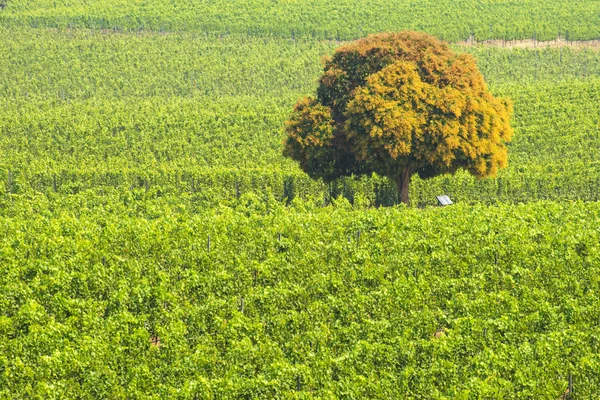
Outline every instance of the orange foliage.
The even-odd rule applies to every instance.
[[[494,97],[489,91],[473,57],[467,54],[456,54],[443,42],[427,34],[412,32],[399,32],[373,35],[341,47],[324,62],[324,72],[319,82],[316,99],[308,98],[299,100],[291,118],[286,125],[287,138],[285,154],[300,162],[303,169],[312,176],[330,179],[345,175],[375,172],[393,179],[400,186],[399,177],[417,173],[424,177],[453,172],[462,167],[477,177],[494,175],[507,164],[507,150],[505,144],[510,141],[513,132],[510,125],[511,105],[508,100]]]
[[[328,152],[332,147],[332,142],[334,129],[334,125],[329,108],[322,105],[312,98],[307,97],[299,100],[294,109],[294,113],[290,119],[285,123],[287,135],[284,151],[284,155],[292,158],[300,162],[300,166],[306,171],[317,169],[320,164],[322,169],[323,161],[328,158]]]

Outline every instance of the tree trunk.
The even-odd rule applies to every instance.
[[[409,192],[409,187],[412,171],[410,167],[407,167],[396,179],[396,183],[398,194],[398,200],[402,203],[406,204],[407,206],[410,205]]]

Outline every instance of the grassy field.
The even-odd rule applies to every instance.
[[[474,35],[478,39],[552,38],[600,39],[599,2],[399,1],[252,1],[246,2],[68,1],[8,1],[0,14],[0,279],[0,398],[423,398],[493,398],[504,399],[559,398],[573,377],[572,399],[594,399],[600,391],[600,281],[598,277],[600,259],[600,52],[560,48],[534,50],[454,46],[475,56],[493,94],[513,98],[515,136],[509,147],[509,166],[494,179],[476,180],[465,173],[411,182],[413,207],[374,208],[396,203],[394,187],[380,176],[341,180],[329,185],[309,179],[293,162],[282,157],[283,124],[298,97],[314,93],[323,58],[346,40],[381,30],[420,29],[454,42]],[[458,204],[444,209],[429,207],[442,192]]]

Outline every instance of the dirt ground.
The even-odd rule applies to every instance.
[[[477,41],[472,37],[467,40],[458,42],[456,44],[464,46],[487,46],[511,48],[528,48],[532,49],[541,48],[549,48],[568,47],[578,49],[590,48],[593,49],[600,50],[600,39],[584,41],[571,41],[563,38],[547,41],[539,41],[531,39],[517,40],[500,40],[502,39],[493,40]]]

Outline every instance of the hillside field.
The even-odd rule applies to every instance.
[[[341,179],[329,185],[309,178],[293,161],[282,157],[283,125],[298,97],[315,94],[322,58],[344,43],[377,31],[419,29],[454,43],[468,39],[600,39],[600,3],[596,1],[407,1],[197,1],[0,0],[0,97],[0,399],[151,398],[210,399],[266,398],[555,399],[563,395],[572,379],[571,400],[600,398],[600,51],[565,47],[530,49],[452,45],[455,50],[473,54],[493,94],[513,99],[515,135],[509,146],[509,165],[494,178],[476,179],[466,173],[411,182],[412,207],[398,206],[394,185],[379,176]],[[439,209],[434,196],[447,193],[456,205]]]

